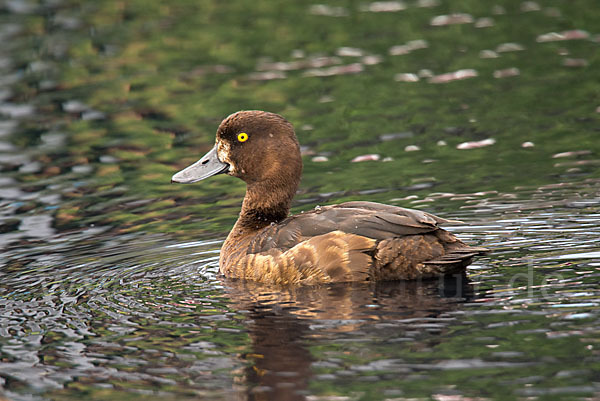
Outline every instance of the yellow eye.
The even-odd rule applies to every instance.
[[[243,132],[238,134],[237,138],[239,142],[246,142],[244,141],[248,140],[248,135],[245,133]]]

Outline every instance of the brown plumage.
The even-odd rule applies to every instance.
[[[292,199],[300,182],[302,163],[299,147],[292,125],[279,115],[260,111],[241,111],[228,116],[218,128],[215,147],[197,162],[173,176],[172,182],[190,183],[221,173],[239,177],[247,183],[247,191],[239,218],[221,249],[220,269],[224,276],[275,284],[308,284],[376,280],[393,280],[427,278],[460,272],[471,262],[473,256],[484,253],[488,249],[468,246],[438,226],[449,221],[421,211],[370,202],[348,202],[337,205],[318,207],[313,211],[288,217]]]

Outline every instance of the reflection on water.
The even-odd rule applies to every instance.
[[[311,353],[312,345],[334,342],[340,345],[346,343],[363,342],[375,339],[392,344],[411,342],[416,333],[410,331],[416,329],[434,333],[442,331],[448,319],[444,314],[457,308],[456,304],[465,301],[463,294],[471,289],[466,284],[466,277],[460,276],[439,281],[341,285],[266,291],[264,287],[248,283],[228,281],[224,287],[236,310],[248,311],[247,329],[251,340],[251,352],[243,356],[250,364],[246,371],[246,379],[250,387],[251,399],[267,396],[271,399],[304,400],[309,390],[309,383],[314,371],[320,368],[337,368],[335,373],[314,375],[317,380],[338,380],[345,381],[342,364],[327,357],[323,360]],[[402,362],[394,360],[379,360],[364,367],[352,370],[376,373],[377,367],[394,368]]]
[[[132,235],[111,239],[98,235],[95,243],[85,238],[53,253],[47,248],[37,260],[32,252],[24,267],[11,263],[3,275],[1,373],[8,396],[18,400],[29,394],[56,399],[114,399],[116,394],[167,399],[304,399],[335,394],[358,399],[473,397],[530,396],[585,397],[596,393],[598,325],[599,291],[597,250],[600,246],[600,212],[563,206],[570,187],[534,190],[541,199],[562,199],[551,214],[544,203],[536,210],[534,201],[520,203],[502,196],[478,200],[478,206],[460,212],[470,225],[459,227],[465,239],[493,245],[494,253],[471,266],[467,275],[432,281],[342,285],[299,288],[274,288],[217,277],[219,240],[173,243],[165,237]]]
[[[13,400],[216,399],[232,400],[591,399],[599,398],[600,200],[598,121],[598,6],[594,0],[583,0],[573,8],[559,1],[448,2],[435,0],[277,5],[269,1],[256,0],[252,9],[237,1],[0,0],[0,396]],[[195,186],[170,186],[169,176],[211,147],[217,124],[232,111],[257,108],[282,113],[294,123],[303,148],[305,171],[294,212],[346,200],[369,200],[422,209],[468,223],[448,228],[467,242],[494,249],[469,267],[466,275],[425,282],[362,284],[299,288],[273,288],[222,279],[217,273],[219,246],[238,213],[243,186],[226,176]]]

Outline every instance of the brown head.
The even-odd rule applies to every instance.
[[[197,162],[172,176],[172,182],[185,183],[193,183],[217,174],[223,173],[240,178],[247,183],[247,192],[242,210],[242,215],[250,213],[266,214],[269,221],[277,221],[286,217],[293,197],[299,184],[302,170],[302,163],[299,146],[293,127],[287,120],[277,114],[261,111],[239,111],[227,117],[219,126],[217,130],[215,147]]]

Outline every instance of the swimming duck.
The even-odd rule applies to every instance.
[[[355,201],[316,208],[312,211],[289,216],[290,206],[301,179],[302,163],[299,144],[292,125],[280,115],[262,111],[239,111],[225,118],[217,129],[215,146],[197,162],[173,175],[172,182],[190,184],[221,173],[240,178],[246,182],[247,188],[239,217],[221,248],[219,264],[221,273],[227,277],[275,284],[290,285],[385,280],[397,280],[429,278],[462,272],[474,256],[487,252],[485,248],[469,246],[438,226],[443,223],[453,222],[422,211],[365,201]]]

